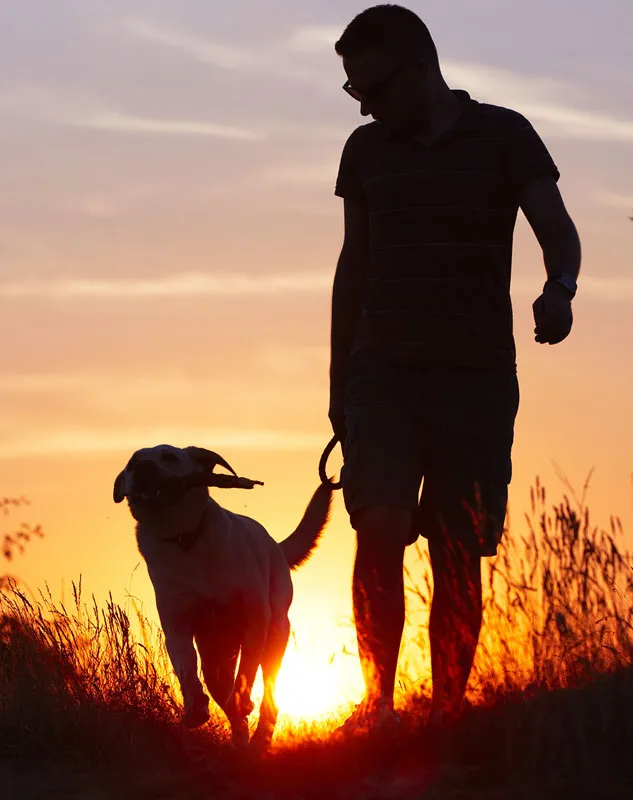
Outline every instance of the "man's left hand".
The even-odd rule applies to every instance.
[[[570,333],[573,322],[573,317],[570,294],[565,287],[555,282],[550,282],[545,284],[543,292],[533,304],[533,310],[535,325],[535,341],[539,343],[557,344],[565,339]]]

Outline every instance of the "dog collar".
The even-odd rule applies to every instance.
[[[205,509],[197,525],[192,529],[187,531],[183,531],[175,537],[167,538],[163,539],[163,541],[175,544],[184,552],[189,552],[202,534],[207,520],[208,509]]]

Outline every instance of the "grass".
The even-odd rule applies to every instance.
[[[325,727],[312,726],[293,734],[283,733],[266,759],[236,755],[227,745],[225,729],[218,719],[199,731],[186,731],[179,723],[179,701],[160,634],[140,617],[140,634],[134,637],[129,616],[111,599],[103,606],[83,603],[80,584],[75,585],[72,608],[54,601],[47,591],[33,601],[14,582],[6,585],[0,600],[0,784],[3,798],[321,798],[524,798],[629,798],[633,792],[633,577],[631,556],[620,549],[621,526],[615,518],[605,532],[592,524],[585,499],[567,495],[548,509],[545,489],[536,481],[524,538],[509,535],[486,577],[485,622],[464,716],[454,728],[432,737],[423,726],[428,704],[428,686],[409,692],[403,704],[403,729],[395,739],[334,744]],[[413,626],[423,632],[431,593],[425,554],[421,549],[407,577]],[[424,665],[427,646],[423,635],[416,641]]]

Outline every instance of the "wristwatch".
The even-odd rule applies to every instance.
[[[568,273],[562,273],[561,275],[554,277],[549,277],[545,284],[554,282],[558,283],[565,287],[570,294],[572,299],[574,297],[577,291],[577,284],[575,279]]]

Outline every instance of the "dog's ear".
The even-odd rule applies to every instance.
[[[215,466],[221,466],[237,477],[237,473],[219,454],[201,447],[194,446],[190,446],[184,449],[192,458],[204,468],[212,472]]]
[[[114,483],[113,494],[113,498],[115,503],[121,503],[125,498],[125,489],[126,475],[124,469],[117,477]]]
[[[216,453],[207,449],[194,446],[190,446],[184,449],[196,462],[202,466],[205,476],[205,485],[212,487],[225,488],[235,488],[252,489],[254,485],[261,484],[261,482],[239,477],[233,468],[220,456]],[[231,473],[231,475],[221,474],[217,474],[213,472],[215,466],[222,466]]]

